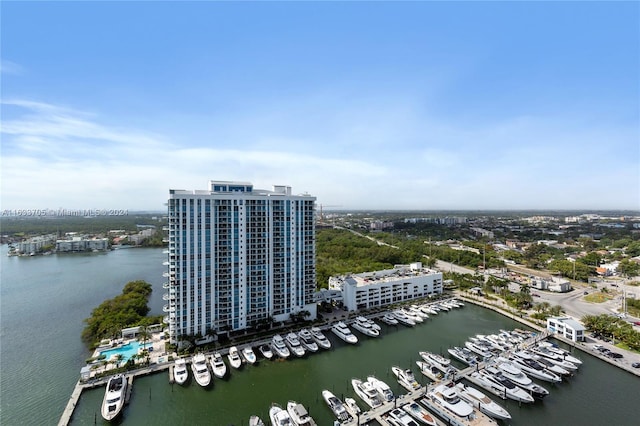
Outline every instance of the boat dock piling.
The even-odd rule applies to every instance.
[[[124,402],[126,406],[129,402],[132,392],[133,385],[134,375],[130,375],[127,377],[128,387],[127,385],[127,390],[125,395],[125,399]]]
[[[65,409],[58,423],[58,426],[67,426],[70,421],[76,405],[81,395],[83,388],[78,381],[73,391]]]
[[[174,383],[174,373],[173,375],[174,368],[174,364],[171,364],[169,367],[168,372],[169,370],[169,383],[172,384]]]

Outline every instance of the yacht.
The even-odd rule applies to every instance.
[[[331,348],[331,343],[324,334],[320,328],[316,327],[312,327],[310,331],[313,338],[320,348],[329,349]]]
[[[300,342],[304,348],[306,350],[310,352],[317,352],[319,349],[318,344],[315,342],[311,333],[308,329],[303,329],[298,332],[298,337]]]
[[[378,337],[380,333],[379,334],[379,329],[375,328],[370,320],[361,316],[356,317],[356,321],[351,324],[353,328],[366,335],[372,337]]]
[[[510,358],[513,364],[532,377],[542,380],[554,383],[559,383],[562,379],[556,374],[548,370],[541,364],[536,361],[532,358],[517,352],[514,357]]]
[[[546,389],[536,384],[526,375],[516,367],[507,362],[508,363],[502,363],[498,364],[498,368],[491,366],[486,367],[487,372],[496,376],[501,375],[507,378],[517,386],[528,392],[535,398],[542,399],[550,393]]]
[[[477,408],[483,413],[493,418],[498,419],[507,420],[511,418],[511,416],[509,412],[480,391],[470,386],[466,386],[462,383],[457,383],[454,388],[459,396],[472,406],[472,407]]]
[[[578,366],[582,364],[581,360],[573,356],[567,351],[556,346],[549,342],[540,342],[538,345],[539,348],[546,348],[547,350],[560,356],[565,360],[570,362]]]
[[[435,363],[441,366],[446,369],[446,368],[450,366],[451,361],[448,359],[441,356],[437,354],[425,351],[420,351],[419,354],[425,361]]]
[[[438,313],[438,311],[428,305],[422,305],[417,308],[419,309],[423,312],[430,315],[437,315]]]
[[[550,371],[558,375],[563,376],[567,376],[572,375],[575,370],[577,370],[576,366],[568,361],[562,361],[560,364],[555,361],[538,355],[532,354],[531,357],[536,361],[544,366]]]
[[[219,352],[214,352],[210,360],[210,361],[214,375],[219,378],[223,378],[227,372],[227,368],[221,355]]]
[[[530,403],[534,401],[533,397],[527,392],[522,389],[505,377],[501,375],[500,376],[494,375],[484,370],[479,370],[481,371],[472,372],[469,377],[471,381],[491,392],[504,399],[509,398],[518,401]]]
[[[416,361],[416,365],[420,368],[420,372],[429,378],[434,381],[439,381],[445,379],[454,377],[457,370],[452,367],[448,367],[444,368],[436,363],[431,362],[427,361]]]
[[[406,316],[415,323],[423,323],[425,318],[408,308],[400,308],[400,311],[406,315],[404,316]]]
[[[295,333],[291,332],[285,336],[285,344],[289,347],[290,351],[298,357],[304,356],[305,350],[300,341]]]
[[[323,398],[338,420],[343,423],[351,420],[352,416],[348,412],[343,402],[336,397],[333,393],[328,390],[323,390],[322,393]]]
[[[252,415],[249,420],[249,426],[265,426],[265,424],[260,417],[256,416],[257,415]]]
[[[398,325],[398,320],[394,315],[394,314],[387,312],[389,313],[385,313],[381,318],[381,321],[387,324],[388,325]]]
[[[375,408],[383,404],[378,394],[378,391],[373,387],[372,383],[368,381],[364,381],[354,378],[351,382],[353,388],[356,394],[368,405],[372,408]]]
[[[273,403],[269,411],[269,415],[271,422],[272,426],[295,426],[288,412],[278,405],[278,404]]]
[[[424,408],[416,402],[411,402],[401,407],[403,409],[420,423],[426,425],[433,426],[437,426],[436,419]]]
[[[488,342],[490,346],[500,352],[504,352],[510,350],[512,345],[508,345],[503,341],[496,336],[498,335],[489,335],[485,336],[484,341]]]
[[[197,354],[193,356],[191,366],[194,377],[196,381],[200,386],[204,387],[208,386],[211,382],[211,375],[208,369],[205,355],[201,353],[197,353]]]
[[[473,414],[474,410],[473,407],[459,397],[454,389],[445,385],[438,385],[428,393],[428,396],[435,404],[440,406],[450,413],[454,414],[456,417],[466,419]]]
[[[105,420],[110,421],[116,418],[121,411],[124,405],[128,385],[127,378],[122,374],[118,374],[111,377],[108,381],[101,409],[102,416]]]
[[[358,342],[358,338],[353,334],[344,322],[340,321],[332,326],[331,331],[339,337],[344,341],[351,344],[355,344]]]
[[[408,326],[412,326],[416,325],[416,322],[414,321],[401,310],[397,309],[392,312],[392,313],[396,320],[404,325]]]
[[[250,345],[243,348],[242,353],[242,357],[250,364],[255,364],[257,360],[257,358],[253,350]]]
[[[486,359],[492,357],[493,355],[488,346],[470,341],[465,342],[465,347],[470,350],[477,354],[480,358],[480,360]]]
[[[185,383],[188,377],[188,372],[185,359],[183,358],[179,358],[175,360],[173,372],[173,377],[175,382],[181,385]]]
[[[442,311],[448,312],[451,308],[445,305],[444,302],[440,302],[440,303],[436,305],[439,310]]]
[[[317,424],[314,420],[308,413],[308,412],[304,406],[294,401],[289,401],[287,405],[287,411],[290,416],[292,420],[294,425],[299,426],[317,426]]]
[[[418,426],[415,420],[405,411],[398,408],[395,408],[389,412],[387,419],[388,422],[395,426]]]
[[[230,364],[233,368],[239,369],[241,367],[242,361],[238,350],[236,346],[232,346],[229,350],[228,357]]]
[[[259,347],[259,350],[262,355],[265,359],[272,359],[273,357],[273,353],[269,345],[268,344],[264,344]]]
[[[285,343],[283,338],[279,334],[273,335],[271,346],[276,355],[282,358],[287,358],[290,356],[290,352]]]
[[[383,381],[378,379],[374,376],[367,376],[367,380],[379,394],[383,402],[388,402],[393,401],[394,395],[392,391],[388,385]]]
[[[392,372],[397,378],[398,383],[402,386],[409,391],[413,391],[419,389],[421,386],[417,381],[412,371],[409,369],[404,370],[397,366],[392,366]]]
[[[573,371],[577,370],[578,366],[574,363],[565,358],[561,355],[555,352],[551,351],[548,347],[542,346],[531,348],[528,352],[547,359],[551,362],[565,369]]]
[[[356,417],[361,413],[361,409],[353,398],[347,398],[349,397],[345,398],[345,405],[347,409],[351,412],[352,416]]]
[[[416,305],[412,305],[405,309],[414,315],[419,317],[423,319],[428,319],[429,317],[428,313],[427,313],[422,310]]]
[[[476,354],[471,351],[465,347],[456,347],[448,349],[449,353],[458,360],[467,365],[470,366],[477,364],[478,360]]]

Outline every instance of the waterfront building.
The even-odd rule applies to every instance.
[[[287,320],[294,314],[309,312],[308,319],[316,319],[316,305],[313,300],[316,283],[315,256],[315,198],[307,194],[293,195],[289,186],[274,186],[272,190],[255,189],[251,183],[243,182],[209,181],[208,190],[170,190],[168,205],[168,217],[169,245],[165,288],[170,291],[164,296],[169,303],[163,308],[167,315],[164,320],[169,326],[170,341],[175,344],[181,335],[201,335],[242,330],[261,323]]]
[[[585,328],[581,323],[574,319],[569,317],[551,317],[547,319],[547,330],[553,333],[559,334],[575,342],[580,342],[585,340],[584,334]]]
[[[45,248],[50,246],[54,246],[57,235],[55,234],[48,234],[46,235],[38,236],[30,238],[26,240],[16,244],[15,248],[16,252],[22,254],[26,254],[37,253],[41,251]]]
[[[329,280],[329,290],[341,290],[344,307],[348,310],[352,311],[388,305],[395,303],[408,301],[414,299],[428,297],[443,293],[443,286],[442,273],[423,267],[421,262],[416,262],[409,265],[396,265],[394,269],[332,277]]]
[[[57,240],[55,244],[56,246],[56,252],[73,252],[96,251],[104,251],[109,249],[109,240],[106,238],[87,238],[80,236],[73,236],[66,239]]]

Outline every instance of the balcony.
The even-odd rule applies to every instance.
[[[170,286],[169,282],[164,282],[162,286],[164,290],[165,289],[169,289],[170,287]]]
[[[171,313],[175,312],[175,304],[165,304],[163,307],[163,312]]]

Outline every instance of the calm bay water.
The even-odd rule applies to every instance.
[[[79,338],[83,321],[100,302],[119,293],[126,282],[142,278],[153,284],[152,313],[161,313],[163,255],[160,249],[129,249],[100,254],[22,258],[6,258],[6,246],[2,248],[0,300],[1,306],[1,399],[0,424],[56,424],[62,412],[88,353]],[[354,396],[349,384],[351,378],[374,374],[388,383],[397,394],[403,391],[390,372],[391,365],[410,367],[417,373],[418,350],[446,353],[448,347],[461,344],[468,336],[478,333],[492,333],[501,328],[516,328],[519,324],[490,311],[468,305],[464,308],[435,316],[426,323],[413,328],[383,326],[382,336],[376,340],[361,336],[358,346],[348,346],[327,333],[335,348],[303,358],[279,362],[268,361],[233,372],[227,380],[215,380],[212,389],[203,390],[192,379],[187,386],[169,385],[167,372],[135,379],[132,400],[119,421],[124,424],[247,425],[250,414],[258,414],[266,420],[269,406],[274,401],[284,406],[290,398],[304,403],[320,425],[332,425],[332,416],[320,395],[322,389],[329,389],[339,396]],[[633,425],[640,414],[637,400],[640,390],[640,379],[587,355],[579,353],[585,364],[569,382],[547,387],[551,393],[544,401],[531,405],[504,402],[513,417],[511,425]],[[103,424],[99,411],[104,389],[100,388],[84,392],[72,420],[73,425]]]

